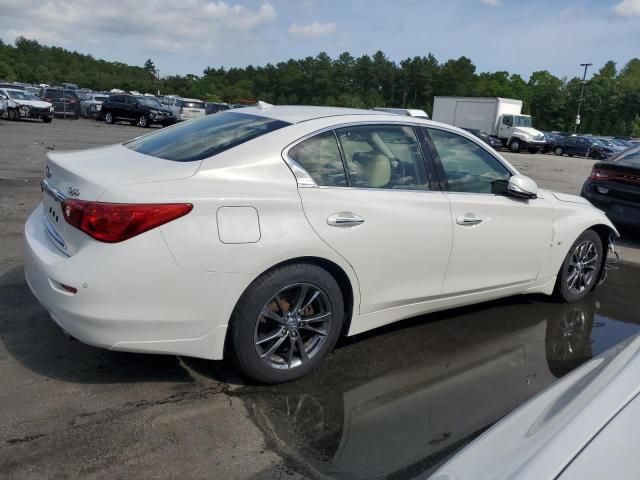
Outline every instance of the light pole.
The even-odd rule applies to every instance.
[[[574,135],[577,131],[577,128],[581,121],[580,116],[581,105],[583,101],[584,88],[585,88],[587,70],[589,66],[592,66],[592,63],[583,63],[579,65],[584,67],[584,71],[583,75],[581,91],[579,101],[574,127]]]
[[[156,81],[157,91],[157,95],[160,96],[160,73],[159,69],[155,69],[154,73],[156,74]]]

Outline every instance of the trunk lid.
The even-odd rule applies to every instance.
[[[185,162],[175,162],[138,153],[120,145],[85,150],[62,152],[51,152],[47,154],[45,173],[42,184],[43,196],[43,215],[46,230],[51,241],[58,249],[67,255],[72,256],[84,242],[91,241],[86,235],[66,222],[62,212],[62,202],[65,198],[92,201],[99,201],[104,192],[112,186],[180,179],[192,176],[199,168],[201,161]],[[145,199],[140,199],[138,203],[145,203]]]

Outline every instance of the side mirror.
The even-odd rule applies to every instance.
[[[529,177],[522,175],[514,175],[509,180],[507,187],[507,194],[516,198],[533,199],[537,198],[538,187],[536,183]]]

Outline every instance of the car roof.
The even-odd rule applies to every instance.
[[[337,107],[309,106],[267,106],[265,107],[245,107],[236,111],[238,112],[271,118],[284,121],[293,124],[316,119],[335,116],[362,115],[387,117],[391,117],[397,120],[399,115],[379,111]]]
[[[200,102],[204,103],[203,101],[198,99],[192,98],[190,98],[180,97],[181,100],[189,102]]]

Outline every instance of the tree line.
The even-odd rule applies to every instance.
[[[524,102],[523,113],[533,114],[535,127],[543,130],[572,131],[582,84],[581,78],[560,78],[545,70],[532,73],[528,79],[507,71],[479,72],[469,58],[463,57],[440,62],[431,54],[404,59],[398,63],[388,58],[383,52],[355,57],[346,52],[333,59],[324,52],[312,57],[271,64],[241,68],[207,67],[202,74],[172,75],[159,79],[153,62],[150,58],[142,67],[106,61],[58,47],[45,46],[34,40],[18,37],[13,45],[0,41],[0,80],[53,84],[70,82],[96,90],[120,89],[195,97],[207,100],[231,102],[261,100],[276,104],[305,104],[367,108],[378,106],[420,108],[431,114],[434,96],[444,95],[516,98]],[[640,59],[633,58],[620,68],[612,61],[607,62],[586,82],[582,109],[580,131],[608,135],[627,135],[640,136]]]

